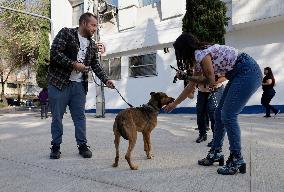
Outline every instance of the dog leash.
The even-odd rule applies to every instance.
[[[128,104],[132,109],[134,106],[127,102],[125,99],[120,93],[116,87],[114,87],[114,88],[123,100],[126,104]]]
[[[126,100],[121,94],[115,86],[114,88],[122,99],[129,107],[133,108],[134,106],[127,102]],[[93,80],[97,86],[102,86],[98,84],[95,79],[92,71],[90,71],[92,75]],[[106,87],[108,86],[104,86],[102,87]]]

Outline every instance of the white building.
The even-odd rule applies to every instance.
[[[115,79],[115,85],[128,102],[135,106],[138,106],[147,102],[151,91],[162,91],[173,97],[177,97],[183,88],[183,82],[179,81],[175,84],[172,83],[175,72],[170,68],[170,64],[176,66],[174,51],[172,45],[175,40],[181,33],[182,19],[185,12],[186,0],[118,0],[118,15],[110,20],[104,22],[101,29],[101,41],[105,43],[107,52],[104,58],[104,65],[112,78]],[[262,0],[223,0],[227,3],[228,9],[228,15],[231,19],[228,28],[227,26],[226,44],[233,46],[242,51],[246,52],[256,59],[262,68],[270,66],[274,72],[275,77],[277,81],[276,89],[277,93],[271,104],[277,104],[284,108],[284,86],[280,86],[284,83],[284,71],[281,67],[284,60],[284,37],[283,33],[284,29],[284,0],[272,0],[268,1]],[[52,4],[52,9],[51,13],[55,35],[63,26],[70,27],[76,25],[81,12],[92,11],[93,2],[90,0],[51,0]],[[106,107],[107,111],[114,111],[128,107],[126,103],[122,100],[115,90],[105,89]],[[262,92],[261,87],[257,92],[250,100],[247,105],[248,112],[259,112],[263,109],[259,106]],[[91,82],[86,105],[87,109],[95,109],[95,84]],[[179,112],[191,112],[197,101],[188,99],[178,106]],[[107,13],[110,19],[113,13]],[[163,50],[168,47],[168,52]]]

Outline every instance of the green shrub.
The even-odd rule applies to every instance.
[[[186,13],[183,19],[183,32],[190,32],[196,36],[202,41],[210,43],[215,43],[224,44],[225,42],[224,36],[226,32],[225,27],[228,23],[229,18],[226,15],[226,4],[220,0],[186,0]]]

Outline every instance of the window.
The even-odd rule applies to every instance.
[[[72,25],[75,26],[79,25],[79,20],[80,16],[84,13],[84,3],[79,3],[81,4],[78,4],[72,7],[73,8],[72,17]]]
[[[118,58],[113,58],[105,60],[102,61],[102,65],[103,67],[110,79],[115,80],[117,80],[121,79],[121,59],[120,57]]]
[[[139,6],[142,7],[154,4],[155,3],[161,2],[159,1],[161,0],[139,0]]]
[[[34,85],[30,84],[28,85],[26,85],[26,90],[32,90],[36,87]]]
[[[134,56],[129,58],[129,76],[132,77],[142,77],[155,76],[157,75],[156,68],[156,54],[154,53],[152,54],[148,54],[144,55]]]
[[[13,88],[13,89],[17,88],[17,84],[13,83],[7,83],[7,88]]]

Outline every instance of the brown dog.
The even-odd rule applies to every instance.
[[[150,92],[151,97],[149,102],[141,107],[131,108],[126,109],[118,113],[116,117],[113,125],[113,129],[115,137],[114,144],[115,144],[116,152],[115,163],[114,161],[113,167],[117,167],[119,159],[119,150],[120,136],[127,140],[129,140],[129,144],[127,152],[125,158],[129,165],[132,170],[137,170],[139,167],[131,162],[131,153],[136,143],[137,137],[137,132],[142,132],[143,136],[144,144],[144,150],[146,153],[148,159],[151,159],[153,157],[151,153],[151,144],[150,135],[152,130],[156,127],[157,123],[157,116],[160,110],[163,106],[168,104],[174,101],[174,98],[168,96],[164,93],[160,92],[154,93],[156,92]]]

